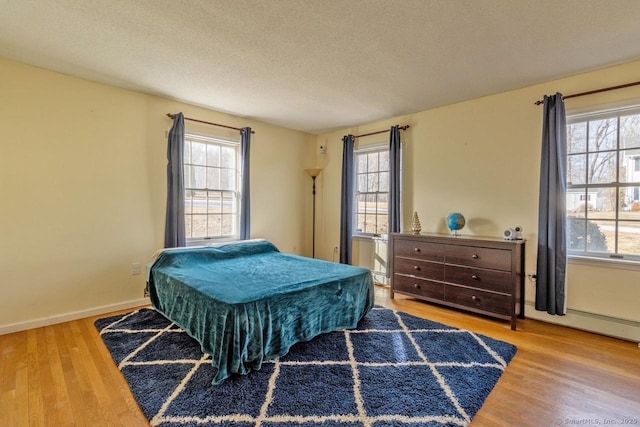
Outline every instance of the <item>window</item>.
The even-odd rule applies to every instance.
[[[185,204],[185,230],[188,243],[211,239],[225,239],[238,238],[239,234],[240,166],[239,142],[186,133],[185,137],[184,158]]]
[[[388,233],[389,165],[389,146],[378,146],[355,150],[354,154],[355,166],[355,235],[362,235],[376,236]]]
[[[629,259],[640,261],[640,202],[638,198],[640,191],[640,106],[636,107],[569,116],[567,120],[567,194],[566,205],[568,221],[568,251],[570,255]]]

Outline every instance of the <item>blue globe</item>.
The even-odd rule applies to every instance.
[[[447,215],[447,225],[450,230],[455,233],[460,230],[465,226],[466,222],[465,217],[461,213],[455,212]]]

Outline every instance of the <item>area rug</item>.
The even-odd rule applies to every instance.
[[[301,425],[330,427],[435,426],[464,426],[470,423],[515,354],[516,346],[484,336],[377,306],[354,329],[324,334],[308,342],[295,345],[285,357],[263,364],[262,369],[245,376],[233,376],[217,387],[211,385],[215,370],[208,355],[202,353],[199,344],[179,328],[153,309],[143,309],[127,314],[97,320],[95,324],[116,363],[126,378],[138,404],[153,426],[179,426],[288,427]]]

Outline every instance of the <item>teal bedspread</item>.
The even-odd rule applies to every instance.
[[[200,343],[202,351],[212,355],[212,362],[218,371],[213,383],[217,385],[233,374],[245,374],[261,368],[262,362],[285,355],[295,343],[310,340],[320,334],[341,329],[354,328],[373,306],[373,286],[371,274],[367,269],[282,253],[270,242],[262,240],[233,243],[216,247],[183,248],[163,251],[150,269],[149,286],[151,301],[155,308],[182,328]]]

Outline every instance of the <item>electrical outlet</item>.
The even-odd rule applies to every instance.
[[[141,273],[141,263],[137,262],[133,262],[131,266],[131,274],[134,275],[140,275]]]

